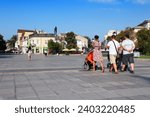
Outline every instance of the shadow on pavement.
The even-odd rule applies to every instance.
[[[0,55],[0,58],[13,58],[15,56],[13,55]]]
[[[82,68],[46,68],[42,69],[36,68],[32,68],[34,69],[14,69],[4,70],[0,70],[0,72],[6,73],[19,72],[41,72],[48,71],[46,72],[51,71],[70,71],[75,70],[79,70]]]
[[[148,81],[150,84],[150,77],[143,76],[139,75],[134,75],[130,77],[132,77],[137,78]]]
[[[150,66],[136,66],[136,68],[150,68]]]

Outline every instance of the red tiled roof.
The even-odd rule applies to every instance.
[[[22,29],[18,29],[17,33],[18,31],[18,33],[31,32],[36,32],[33,30],[28,30]]]

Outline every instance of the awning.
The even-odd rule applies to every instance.
[[[68,51],[70,50],[66,48],[61,51]]]
[[[68,51],[75,51],[77,50],[73,48]]]

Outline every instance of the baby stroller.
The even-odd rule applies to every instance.
[[[83,67],[84,70],[88,70],[93,69],[93,61],[94,63],[93,56],[93,51],[90,51],[87,55],[85,59],[85,61]],[[95,68],[96,67],[95,69],[97,70],[98,68],[96,64]]]

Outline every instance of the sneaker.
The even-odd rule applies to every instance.
[[[121,68],[120,72],[124,72],[123,68],[122,70]]]

